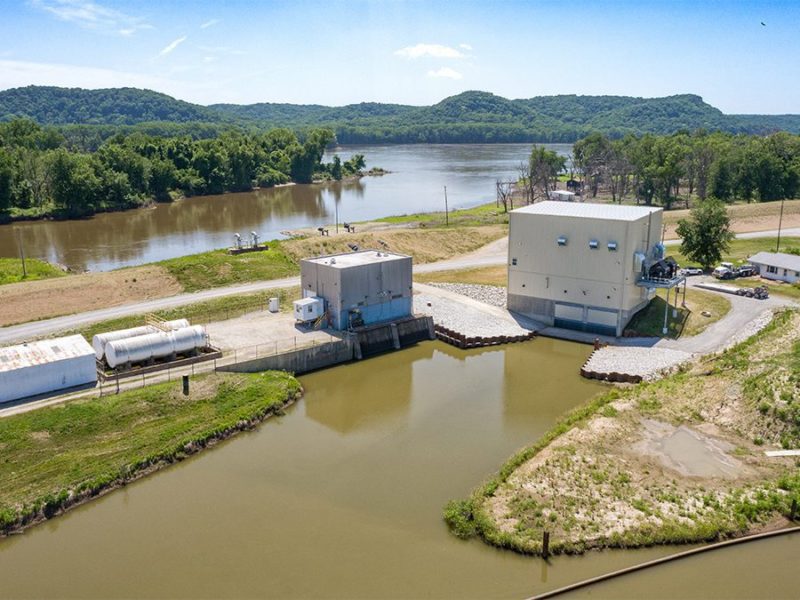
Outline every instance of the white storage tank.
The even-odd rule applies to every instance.
[[[205,330],[202,326],[192,326],[169,332],[161,332],[124,339],[111,341],[106,344],[105,353],[106,361],[112,369],[128,363],[138,363],[154,359],[163,358],[179,353],[187,353],[207,346],[207,338]]]
[[[105,354],[105,347],[108,342],[118,340],[156,333],[160,330],[150,325],[143,326],[103,333],[93,336],[92,343],[95,353],[97,359],[101,361]],[[186,319],[179,319],[165,322],[165,326],[172,330],[189,327],[191,323]]]
[[[95,384],[97,375],[94,350],[80,334],[65,337],[0,348],[0,403],[7,402],[39,394],[57,391],[85,384]]]
[[[321,298],[315,297],[307,297],[293,302],[295,320],[303,323],[313,321],[321,317],[324,312],[323,301]]]

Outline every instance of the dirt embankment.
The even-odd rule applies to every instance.
[[[767,203],[756,203],[728,206],[728,212],[731,223],[731,230],[736,233],[744,233],[777,230],[779,226],[781,202],[769,202]],[[782,224],[783,229],[800,227],[800,200],[784,201],[784,208]],[[664,212],[664,223],[667,227],[664,239],[677,239],[676,229],[678,221],[689,216],[689,210],[684,209]]]
[[[440,228],[434,229],[412,229],[404,227],[377,231],[371,231],[325,236],[317,234],[303,239],[296,239],[284,243],[285,250],[295,260],[311,256],[352,251],[349,244],[357,245],[361,249],[385,249],[392,252],[413,256],[415,264],[430,263],[455,257],[475,250],[495,240],[507,235],[507,228],[500,225],[494,226]]]
[[[11,284],[0,286],[0,327],[8,325],[109,307],[139,301],[169,296],[182,292],[184,288],[162,267],[153,265],[102,273],[89,273],[45,280]]]
[[[606,546],[632,546],[699,541],[746,533],[786,514],[792,498],[800,497],[800,479],[795,458],[768,458],[764,449],[799,446],[800,429],[795,422],[800,396],[796,382],[800,377],[800,313],[788,312],[757,336],[719,357],[698,363],[694,369],[652,384],[618,389],[589,418],[579,420],[530,457],[503,469],[501,476],[474,495],[471,508],[477,532],[491,543],[529,553],[540,553],[543,530],[551,533],[551,551],[570,552]]]

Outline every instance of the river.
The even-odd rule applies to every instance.
[[[0,226],[0,257],[18,257],[17,229],[27,255],[81,270],[99,271],[146,263],[232,245],[234,232],[248,238],[253,230],[264,240],[279,238],[282,231],[334,223],[337,206],[340,222],[368,220],[391,215],[444,210],[444,186],[446,186],[449,208],[464,208],[495,200],[495,180],[517,178],[517,166],[530,152],[530,144],[406,145],[340,147],[326,156],[326,162],[336,153],[345,159],[355,153],[365,154],[368,167],[380,167],[391,172],[386,175],[339,183],[287,186],[242,193],[197,197],[130,211],[99,214],[85,220],[24,222]],[[571,151],[571,145],[555,144],[549,147],[565,155]]]

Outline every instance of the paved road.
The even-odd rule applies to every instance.
[[[736,239],[750,239],[766,237],[777,237],[778,230],[769,230],[764,231],[740,233],[735,234]],[[800,237],[800,228],[785,228],[781,230],[781,237]],[[681,239],[671,239],[669,240],[665,240],[664,244],[667,246],[672,246],[680,244]]]

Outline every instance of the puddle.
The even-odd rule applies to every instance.
[[[747,468],[738,460],[728,454],[735,446],[721,440],[703,434],[683,425],[676,427],[666,423],[645,418],[642,422],[644,429],[643,440],[636,445],[635,450],[644,455],[653,457],[665,467],[676,471],[686,476],[736,478],[745,474]]]

